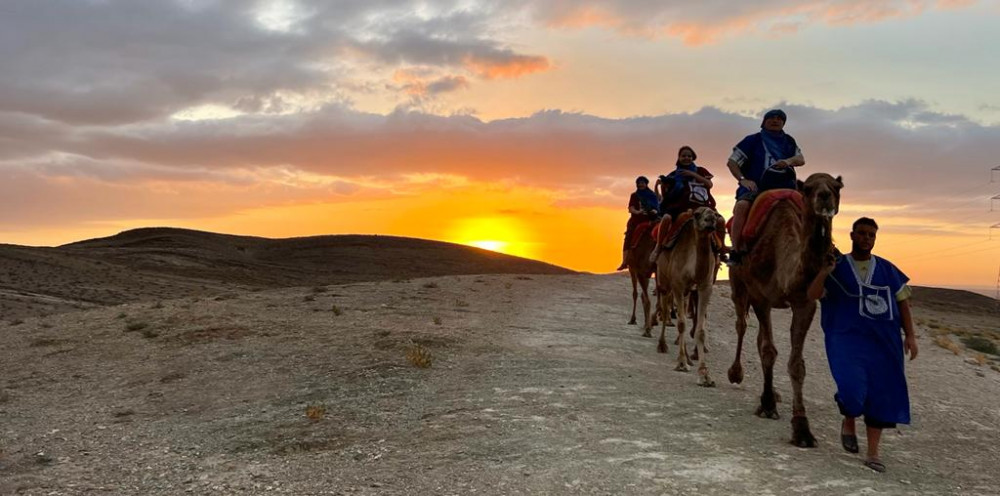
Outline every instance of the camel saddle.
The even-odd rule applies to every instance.
[[[693,220],[693,214],[691,209],[680,214],[676,219],[672,220],[668,233],[662,238],[665,240],[662,244],[663,248],[668,250],[673,248],[677,241],[678,236],[681,230],[685,225]],[[652,233],[653,239],[660,240],[659,232],[661,224],[657,223],[653,229]]]
[[[657,221],[649,220],[651,221],[645,221],[637,225],[629,241],[629,248],[632,249],[636,248],[643,237],[650,234],[653,231],[654,227],[659,225]],[[655,240],[655,233],[652,238]]]
[[[764,224],[773,208],[782,201],[789,201],[801,213],[805,208],[803,196],[795,189],[775,189],[763,192],[756,198],[752,205],[742,232],[742,238],[749,246],[755,240],[759,230]],[[727,229],[731,235],[732,225],[732,217],[727,223]]]

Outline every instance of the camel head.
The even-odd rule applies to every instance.
[[[718,215],[715,211],[708,207],[698,207],[693,213],[693,217],[695,224],[695,228],[700,231],[707,232],[716,230]]]
[[[816,215],[831,220],[839,211],[840,190],[844,187],[840,176],[835,178],[825,173],[813,173],[804,182],[798,181],[798,189],[803,194],[807,209]]]

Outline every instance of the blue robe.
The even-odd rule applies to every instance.
[[[853,417],[864,415],[879,422],[908,424],[910,420],[909,402],[904,369],[904,352],[901,334],[902,320],[895,296],[910,279],[891,263],[884,259],[872,255],[867,279],[863,280],[852,264],[849,254],[842,257],[825,283],[825,294],[821,300],[821,323],[825,336],[826,350],[831,371],[838,389],[836,398],[844,414]]]
[[[747,178],[755,182],[760,192],[772,189],[785,188],[796,189],[796,176],[793,168],[777,169],[772,167],[776,161],[787,159],[802,153],[793,137],[783,132],[777,133],[769,133],[765,130],[757,133],[747,136],[736,145],[730,157],[740,168],[741,173]],[[735,195],[738,199],[751,191],[740,184]]]

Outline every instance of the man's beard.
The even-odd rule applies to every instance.
[[[862,255],[868,255],[870,256],[872,250],[870,249],[862,249],[857,242],[852,242],[852,253]]]

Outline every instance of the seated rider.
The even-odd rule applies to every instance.
[[[676,219],[683,212],[705,206],[715,210],[716,203],[710,192],[713,185],[711,178],[715,177],[706,169],[695,164],[697,156],[694,150],[689,146],[685,145],[679,149],[676,164],[676,169],[667,175],[659,177],[655,185],[661,196],[660,212],[663,216],[660,225],[657,245],[650,259],[655,260],[659,253],[661,244],[666,241],[672,219]],[[725,230],[724,223],[720,216],[718,228],[719,236],[724,237]]]
[[[652,190],[648,188],[649,180],[644,176],[639,176],[636,180],[636,191],[631,194],[628,204],[628,209],[631,215],[628,221],[624,239],[622,263],[616,270],[625,270],[628,266],[628,257],[630,250],[631,237],[637,226],[646,221],[652,221],[656,219],[658,215],[658,206],[660,202],[658,194]]]
[[[746,251],[741,235],[752,203],[761,192],[781,188],[796,189],[796,176],[793,168],[804,165],[805,161],[802,153],[793,137],[782,131],[788,117],[781,109],[772,109],[764,115],[760,132],[747,136],[735,146],[727,164],[731,173],[738,181],[739,186],[736,193],[736,198],[730,235],[734,249],[730,256],[730,265],[738,265]]]

